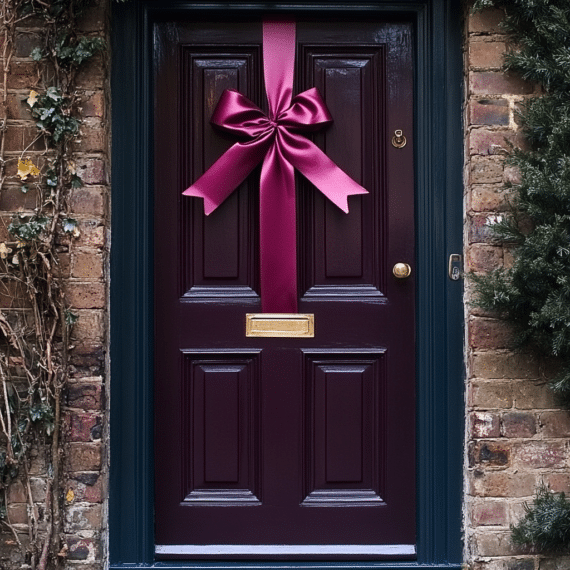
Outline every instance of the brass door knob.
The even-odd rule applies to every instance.
[[[405,263],[396,263],[393,268],[393,273],[395,277],[399,279],[403,279],[408,278],[411,274],[411,268],[409,264]]]

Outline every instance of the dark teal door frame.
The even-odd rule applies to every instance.
[[[181,568],[282,568],[375,567],[385,569],[446,568],[459,570],[461,559],[461,523],[463,415],[463,364],[461,283],[447,278],[448,255],[461,252],[462,220],[462,127],[461,6],[459,0],[345,2],[211,2],[205,3],[168,0],[132,0],[124,4],[113,3],[112,117],[113,125],[111,300],[111,434],[109,512],[109,557],[111,570],[139,567],[168,569]],[[417,343],[418,475],[417,562],[338,563],[326,562],[193,562],[159,563],[154,561],[153,433],[152,210],[153,199],[152,122],[152,25],[155,20],[190,12],[267,11],[283,12],[291,9],[300,10],[359,11],[365,19],[389,13],[399,15],[416,22],[415,120],[416,124],[416,192],[418,300]]]

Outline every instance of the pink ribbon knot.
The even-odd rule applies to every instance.
[[[348,214],[348,196],[368,192],[346,174],[313,143],[297,133],[304,131],[314,131],[331,122],[332,118],[317,89],[312,88],[292,98],[292,93],[295,47],[295,22],[264,21],[263,26],[263,59],[266,90],[269,106],[268,116],[246,97],[235,90],[224,90],[210,121],[227,132],[249,139],[234,144],[197,180],[182,194],[203,198],[205,214],[209,215],[238,187],[258,164],[263,161],[260,180],[260,274],[262,311],[274,313],[297,313],[297,277],[295,189],[294,169],[298,170],[330,200]]]

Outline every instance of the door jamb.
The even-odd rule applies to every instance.
[[[113,192],[111,274],[111,367],[112,389],[110,422],[111,454],[109,505],[109,532],[110,570],[144,566],[165,570],[177,568],[293,568],[310,565],[311,569],[370,567],[401,570],[443,568],[459,570],[462,552],[461,525],[463,422],[463,319],[461,283],[447,279],[447,258],[462,249],[462,82],[460,0],[384,0],[368,3],[351,2],[233,3],[139,0],[122,4],[114,3],[112,43],[113,126],[112,177]],[[154,563],[153,479],[152,242],[152,132],[152,23],[155,17],[172,17],[177,11],[226,9],[258,10],[270,8],[277,10],[359,10],[363,14],[392,12],[414,19],[416,35],[415,109],[416,117],[416,192],[418,293],[417,298],[417,466],[417,562],[209,562]]]

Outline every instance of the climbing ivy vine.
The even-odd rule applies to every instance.
[[[69,370],[70,331],[77,318],[65,297],[61,276],[61,253],[69,251],[79,234],[78,224],[67,211],[71,190],[83,184],[76,170],[73,144],[78,136],[81,122],[80,103],[76,90],[76,77],[82,66],[104,48],[103,39],[77,33],[77,23],[88,4],[88,0],[3,0],[0,4],[3,73],[0,133],[0,192],[9,184],[19,183],[21,193],[34,192],[37,197],[36,208],[16,214],[8,226],[10,239],[0,243],[0,294],[5,308],[0,309],[0,522],[11,530],[24,555],[26,563],[34,570],[58,567],[66,557],[67,546],[62,538],[61,437],[61,408]],[[29,54],[37,66],[37,77],[25,101],[37,129],[35,138],[16,159],[6,153],[6,139],[10,126],[8,118],[8,79],[13,62],[16,30],[30,19],[42,30],[41,44]],[[6,490],[16,476],[23,481],[28,503],[29,546],[23,546],[7,515]],[[33,499],[28,472],[32,448],[44,447],[48,460],[46,499],[42,506]],[[9,302],[21,303],[16,311]]]

